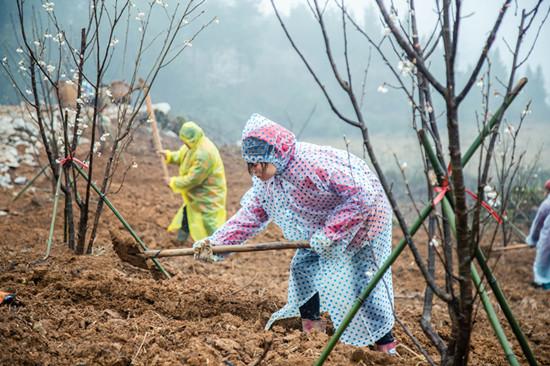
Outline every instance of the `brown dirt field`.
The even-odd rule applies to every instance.
[[[40,179],[34,192],[28,192],[13,204],[9,203],[14,191],[0,191],[0,208],[9,209],[9,214],[0,218],[0,290],[15,290],[20,306],[0,306],[0,365],[7,365],[260,365],[311,365],[329,340],[324,334],[302,335],[297,319],[277,324],[270,332],[262,328],[272,312],[285,303],[288,267],[293,251],[246,253],[234,255],[222,262],[214,264],[199,263],[186,256],[160,260],[175,275],[171,280],[155,281],[149,272],[121,262],[113,251],[108,230],[122,230],[112,212],[105,212],[94,256],[76,256],[62,244],[62,220],[58,220],[51,257],[46,261],[37,261],[44,255],[52,207],[50,185],[46,179]],[[117,208],[151,248],[173,248],[176,244],[164,229],[180,204],[180,199],[161,183],[161,170],[146,136],[138,136],[138,141],[126,157],[128,166],[133,159],[139,163],[138,169],[130,169],[120,192],[108,196]],[[497,275],[541,365],[550,365],[550,344],[548,337],[550,307],[548,293],[529,287],[534,251],[523,250],[505,254],[499,260]],[[393,267],[397,316],[437,360],[436,350],[430,346],[419,325],[424,284],[409,252],[405,251]],[[398,350],[401,356],[392,358],[372,351],[339,344],[330,355],[327,365],[422,365],[426,363],[399,324],[394,329],[400,343]],[[505,358],[481,308],[477,313],[470,360],[472,365],[506,365]],[[236,211],[240,198],[251,182],[236,150],[223,149],[229,187],[228,208],[230,216]],[[448,338],[448,321],[443,303],[435,302],[433,322],[436,329]],[[261,242],[283,239],[275,226],[254,240]],[[34,175],[32,169],[27,167],[18,169],[18,174]],[[514,349],[519,356],[520,350],[514,339]],[[401,237],[396,229],[394,243]],[[177,146],[177,141],[170,141],[167,145]],[[507,326],[507,334],[513,338]]]

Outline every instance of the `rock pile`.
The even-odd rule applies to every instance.
[[[29,118],[24,120],[23,116],[28,113],[24,112],[23,107],[17,106],[0,106],[0,187],[5,188],[13,188],[13,184],[25,184],[27,180],[25,177],[17,175],[16,169],[23,164],[30,166],[38,166],[37,158],[41,144],[39,140],[39,133],[37,124]]]

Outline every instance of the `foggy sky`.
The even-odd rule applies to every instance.
[[[479,1],[465,0],[462,6],[463,19],[460,31],[458,65],[461,70],[465,71],[474,64],[493,25],[503,1]],[[544,72],[546,89],[550,91],[550,24],[545,24],[541,29],[537,44],[526,63],[534,68],[541,66]],[[503,59],[508,62],[510,58],[504,40],[513,45],[520,19],[520,10],[516,9],[515,2],[512,2],[512,6],[507,12],[500,29],[494,45],[503,53]],[[437,18],[433,0],[419,0],[415,2],[417,17],[421,20],[418,25],[422,35],[429,35]],[[346,5],[360,24],[364,23],[364,14],[367,9],[377,12],[377,7],[374,1],[356,0],[345,0]],[[307,6],[304,0],[276,0],[275,4],[283,15],[287,16],[298,7]],[[273,16],[273,10],[270,0],[259,0],[257,10],[264,16]],[[403,20],[407,7],[408,0],[396,0],[395,4],[400,7],[399,15]],[[536,33],[533,29],[538,28],[540,23],[534,23],[525,40],[525,44],[532,44]],[[537,2],[534,0],[520,1],[522,7],[528,8]],[[540,7],[539,14],[545,13],[548,8],[548,3]],[[234,4],[236,0],[224,0],[229,5]]]

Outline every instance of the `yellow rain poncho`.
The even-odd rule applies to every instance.
[[[182,194],[183,203],[167,230],[173,232],[181,228],[184,210],[186,206],[188,224],[191,237],[195,241],[208,237],[226,221],[226,209],[225,211],[227,189],[223,163],[217,148],[204,134],[203,130],[195,122],[187,122],[182,125],[179,133],[180,139],[185,143],[179,151],[167,151],[166,156],[166,163],[179,164],[179,176],[170,178],[169,185],[173,192]]]

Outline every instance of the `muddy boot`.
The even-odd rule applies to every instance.
[[[396,356],[397,354],[396,348],[397,344],[395,340],[391,331],[390,331],[386,334],[375,343],[374,349],[377,351],[385,353],[389,355]]]
[[[326,321],[322,319],[318,320],[304,319],[302,319],[302,328],[303,332],[308,333],[310,333],[316,331],[323,333],[326,333]]]
[[[395,341],[389,343],[381,345],[376,344],[375,346],[375,350],[379,352],[382,352],[392,356],[396,356],[397,354],[396,348],[397,344],[397,342]]]

